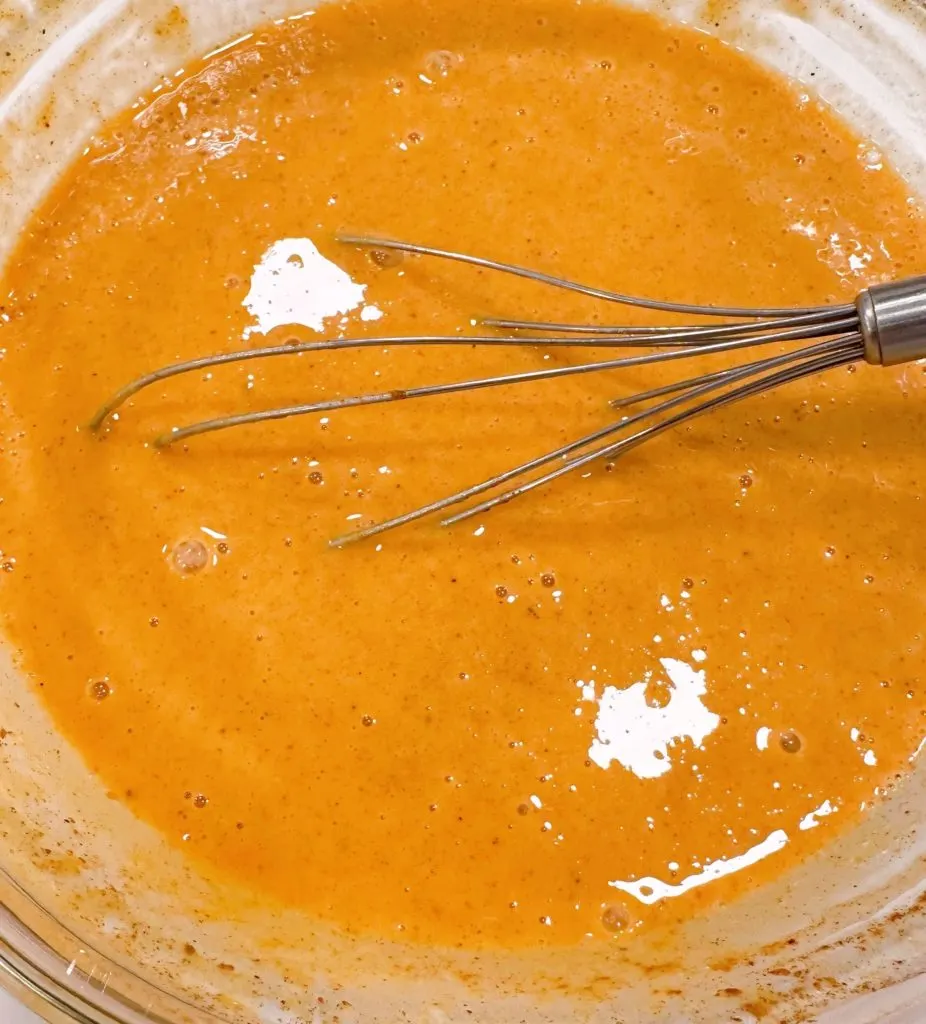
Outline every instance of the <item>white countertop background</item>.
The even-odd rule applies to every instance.
[[[5,1024],[40,1024],[40,1019],[31,1012],[23,1007],[11,996],[0,989],[0,1023]]]

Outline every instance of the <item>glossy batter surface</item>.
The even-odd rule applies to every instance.
[[[0,381],[3,411],[0,605],[7,629],[60,726],[114,793],[210,870],[356,931],[439,944],[509,946],[586,941],[685,918],[787,869],[851,823],[909,763],[923,734],[924,404],[922,368],[841,370],[726,411],[450,531],[427,523],[337,552],[327,538],[440,496],[609,422],[608,398],[669,380],[668,370],[635,371],[290,420],[211,435],[162,452],[149,443],[158,432],[200,418],[385,388],[536,368],[570,357],[537,349],[374,349],[275,359],[174,379],[137,396],[95,437],[84,426],[106,396],[136,375],[181,358],[294,339],[464,331],[475,314],[651,323],[653,318],[467,268],[414,259],[380,262],[333,239],[338,230],[371,231],[523,263],[606,287],[688,301],[769,305],[850,301],[864,284],[926,269],[923,214],[880,154],[816,104],[717,41],[621,8],[548,0],[471,4],[453,0],[377,0],[336,6],[267,29],[161,84],[146,103],[100,133],[36,216],[2,280]]]

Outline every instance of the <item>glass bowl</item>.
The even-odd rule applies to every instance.
[[[5,650],[0,648],[0,848],[0,982],[48,1019],[137,1024],[416,1022],[423,1024],[590,1021],[830,1021],[845,1024],[926,1020],[926,881],[922,867],[926,833],[926,765],[915,764],[910,777],[822,854],[767,888],[626,954],[606,948],[510,955],[430,950],[350,937],[291,912],[272,911],[224,881],[202,875],[106,792],[60,735]],[[31,210],[102,119],[128,106],[189,61],[269,20],[302,13],[304,0],[0,0],[0,266]],[[807,84],[888,153],[915,190],[926,196],[926,6],[919,0],[653,0],[636,2],[715,33]]]

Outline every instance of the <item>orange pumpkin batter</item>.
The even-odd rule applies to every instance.
[[[669,371],[641,370],[274,423],[207,436],[163,452],[148,443],[160,431],[198,418],[369,390],[539,367],[570,357],[541,350],[375,349],[249,363],[161,384],[132,400],[98,438],[84,427],[98,404],[130,378],[173,360],[267,342],[468,330],[472,315],[653,320],[469,268],[415,259],[384,265],[334,240],[338,230],[373,231],[534,266],[606,287],[688,301],[770,305],[850,301],[864,284],[926,269],[924,215],[893,171],[829,112],[720,42],[616,6],[544,0],[472,4],[457,0],[356,0],[270,27],[169,81],[94,139],[27,229],[2,281],[2,609],[5,626],[61,728],[114,793],[210,870],[355,931],[468,947],[570,943],[685,918],[791,867],[849,824],[907,765],[923,734],[925,396],[921,369],[840,371],[733,408],[453,530],[425,523],[340,551],[326,549],[327,538],[474,482],[608,422],[608,398],[669,379]]]

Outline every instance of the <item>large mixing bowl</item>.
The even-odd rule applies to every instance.
[[[270,912],[245,894],[197,873],[153,831],[112,798],[58,734],[35,694],[0,650],[0,980],[49,1019],[136,1024],[224,1021],[270,1024],[376,1022],[689,1021],[830,1020],[843,1024],[926,1019],[926,880],[922,856],[926,834],[926,764],[921,764],[857,828],[779,883],[688,925],[681,933],[635,947],[509,956],[418,950],[395,943],[347,938],[296,913]],[[101,119],[129,105],[185,63],[269,20],[300,13],[298,0],[0,0],[0,266],[31,210]],[[653,1],[663,13],[719,33],[811,87],[888,153],[916,191],[926,192],[926,6],[919,0],[757,0],[754,4],[712,0]]]

